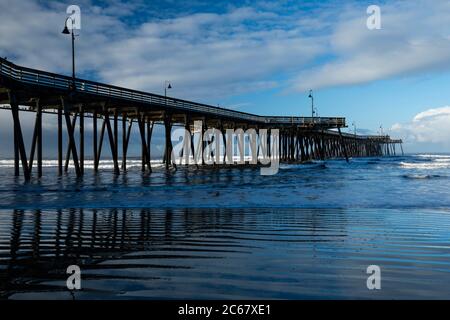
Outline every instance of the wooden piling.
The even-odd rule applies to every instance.
[[[172,118],[170,113],[166,112],[164,114],[165,138],[165,164],[166,170],[169,170],[171,162],[172,151],[171,134],[171,127],[172,123],[171,122]],[[177,165],[173,164],[174,168],[175,167]]]
[[[102,127],[101,129],[99,143],[97,154],[97,158],[95,159],[94,170],[95,171],[97,172],[99,167],[99,164],[101,156],[103,144],[106,127],[106,123],[104,118],[103,120]]]
[[[120,170],[118,165],[117,150],[116,146],[117,142],[115,138],[116,135],[113,132],[113,130],[111,126],[108,109],[105,108],[104,113],[104,122],[105,122],[108,135],[108,139],[110,144],[111,154],[113,159],[114,173],[118,175],[119,173],[120,175]]]
[[[147,118],[147,139],[146,144],[147,150],[148,160],[146,161],[149,172],[152,172],[151,163],[151,143],[153,130],[154,126],[154,122]]]
[[[98,114],[97,110],[94,110],[93,113],[93,155],[94,167],[94,171],[97,171],[98,169],[97,163],[98,155],[98,132],[97,126]]]
[[[37,111],[36,118],[37,116],[37,121],[36,126],[37,124],[37,155],[38,177],[41,178],[43,173],[42,170],[42,153],[43,149],[42,140],[42,107],[39,102],[39,99],[37,102]]]
[[[69,138],[69,147],[72,153],[72,156],[75,168],[76,174],[79,178],[82,175],[80,170],[78,154],[74,135],[74,127],[71,122],[70,115],[70,111],[68,103],[63,99],[65,98],[61,98],[61,103],[63,107],[64,111],[64,115],[66,122],[66,126]]]
[[[346,144],[343,138],[342,133],[340,128],[338,128],[339,136],[340,136],[341,144],[345,158],[348,163],[349,161],[347,150]]]
[[[66,171],[67,173],[68,169],[70,160],[71,150],[70,139],[67,146],[65,165],[64,168],[65,173]],[[72,119],[71,129],[73,135],[74,131],[76,124],[78,116],[78,113],[75,113]]]
[[[119,143],[118,134],[118,114],[117,109],[115,109],[113,115],[113,129],[114,137],[114,153],[115,153],[114,157],[118,162],[118,147]]]
[[[126,167],[127,161],[127,113],[125,112],[123,113],[122,114],[122,170],[124,173],[127,169],[127,165]]]
[[[31,177],[28,166],[28,162],[25,149],[23,137],[21,127],[19,116],[19,107],[14,96],[10,96],[10,103],[13,120],[14,131],[15,149],[16,157],[15,162],[17,163],[16,167],[19,168],[18,161],[19,156],[20,158],[24,177],[26,181],[30,181]],[[20,171],[16,169],[15,175],[18,176]]]
[[[84,106],[80,106],[79,134],[79,139],[80,159],[80,171],[82,176],[84,173],[85,150],[85,138],[84,134],[85,132],[84,127],[84,123],[85,113]]]
[[[151,170],[149,150],[147,146],[145,130],[145,117],[139,114],[138,119],[138,123],[139,131],[141,139],[142,157],[142,171],[145,171],[145,167],[149,168],[149,170]]]
[[[58,143],[57,141],[58,147],[58,175],[61,176],[63,172],[63,158],[62,152],[63,146],[62,127],[62,106],[60,106],[57,111],[58,133]]]

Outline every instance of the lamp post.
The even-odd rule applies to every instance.
[[[74,91],[75,89],[75,46],[74,41],[75,43],[74,26],[74,20],[70,17],[68,17],[65,22],[65,25],[63,30],[62,33],[67,35],[70,34],[71,34],[72,46],[72,83]],[[71,31],[69,31],[69,29],[67,26],[68,19],[69,20],[71,20],[72,26]]]
[[[168,90],[172,89],[171,82],[167,80],[165,80],[164,87],[164,91],[166,99],[167,97],[167,90]]]
[[[354,128],[354,134],[356,137],[357,133],[356,124],[353,120],[352,125]]]
[[[312,113],[312,117],[313,119],[315,114],[314,101],[313,92],[314,91],[310,90],[308,98],[309,97],[311,100],[311,107]]]

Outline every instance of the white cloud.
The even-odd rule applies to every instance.
[[[445,107],[429,109],[418,114],[413,118],[411,122],[402,124],[398,123],[394,124],[391,128],[391,133],[394,135],[402,138],[407,146],[417,149],[438,151],[443,152],[450,152],[450,106],[445,106]]]
[[[340,17],[328,39],[330,54],[336,57],[314,68],[303,70],[292,82],[294,88],[303,91],[309,88],[320,88],[333,86],[352,85],[414,73],[450,69],[450,47],[448,23],[450,19],[450,2],[445,0],[428,1],[416,0],[417,1],[400,2],[396,1],[381,6],[381,12],[382,30],[370,30],[366,28],[366,16],[362,15],[360,8],[346,10]]]
[[[271,79],[274,75],[302,68],[323,50],[323,44],[316,39],[299,36],[296,25],[291,26],[291,18],[284,18],[273,12],[261,11],[248,7],[235,8],[221,14],[213,13],[197,13],[165,19],[150,19],[134,26],[125,24],[117,13],[124,11],[126,16],[135,9],[117,1],[105,8],[93,7],[88,0],[80,4],[82,12],[82,29],[76,41],[77,73],[95,73],[101,81],[148,91],[161,92],[163,80],[168,79],[174,83],[173,95],[191,99],[206,98],[218,100],[230,95],[276,87],[281,84]],[[1,54],[9,56],[16,63],[57,72],[70,73],[70,40],[61,31],[65,15],[65,6],[58,2],[50,7],[44,6],[36,1],[15,0],[0,2],[0,19],[2,23],[0,42]]]
[[[138,89],[161,92],[163,80],[170,79],[174,84],[173,94],[188,99],[206,99],[211,103],[236,94],[276,87],[289,87],[294,90],[304,91],[311,88],[358,84],[413,73],[450,68],[450,33],[446,27],[450,17],[450,4],[447,0],[423,1],[395,1],[382,5],[382,30],[367,30],[366,25],[367,15],[363,4],[356,2],[347,5],[331,3],[317,5],[309,11],[303,11],[303,5],[274,4],[262,1],[250,6],[232,8],[223,13],[200,12],[162,18],[151,17],[144,13],[132,16],[142,9],[142,3],[130,3],[116,0],[101,8],[87,0],[79,0],[82,13],[82,29],[76,41],[78,72],[97,75],[100,80]],[[64,21],[66,4],[55,1],[45,5],[36,0],[5,0],[0,3],[0,19],[2,23],[0,42],[0,54],[10,56],[15,62],[52,71],[70,73],[70,40],[60,32]],[[129,17],[139,22],[130,24],[123,22]]]
[[[446,106],[441,108],[431,109],[425,111],[418,114],[414,117],[413,122],[417,122],[433,120],[436,118],[439,118],[443,116],[450,116],[450,107]]]

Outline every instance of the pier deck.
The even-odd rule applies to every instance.
[[[387,136],[364,136],[342,133],[340,129],[346,127],[345,117],[310,117],[262,116],[164,96],[66,76],[16,65],[0,57],[0,104],[11,111],[14,127],[15,174],[19,176],[19,167],[21,162],[25,179],[30,179],[35,153],[37,153],[37,167],[38,177],[42,176],[42,113],[54,113],[58,118],[58,173],[63,174],[63,119],[68,137],[65,171],[67,171],[69,159],[72,158],[77,175],[81,176],[84,172],[84,145],[85,117],[93,118],[93,140],[94,168],[98,170],[104,135],[107,133],[116,174],[126,169],[126,162],[132,124],[136,123],[139,129],[142,149],[142,169],[151,171],[150,160],[150,146],[154,123],[164,124],[166,136],[164,160],[168,169],[176,164],[172,161],[172,143],[170,135],[173,126],[182,125],[192,134],[194,121],[202,121],[203,129],[214,128],[221,130],[225,141],[225,130],[241,128],[245,130],[256,129],[278,130],[280,160],[290,162],[337,157],[396,155],[395,145],[402,144],[402,140],[394,140]],[[32,140],[31,151],[28,158],[24,145],[19,114],[24,111],[36,112],[35,128]],[[122,164],[119,166],[119,130],[122,135]],[[79,140],[75,140],[75,129],[78,120]],[[98,120],[102,120],[99,136],[98,132]]]

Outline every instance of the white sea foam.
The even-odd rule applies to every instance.
[[[429,160],[426,162],[400,162],[400,167],[408,169],[421,169],[425,170],[444,169],[450,168],[450,155],[423,154],[416,156],[424,160]]]
[[[438,162],[420,163],[400,162],[400,166],[407,169],[424,169],[428,170],[439,169],[443,169],[450,168],[450,162]]]
[[[114,169],[114,163],[112,159],[107,160],[101,160],[99,164],[99,169]],[[141,167],[142,163],[140,159],[127,159],[127,168]],[[14,160],[10,159],[0,160],[0,168],[14,168]],[[58,167],[58,160],[42,160],[42,167]],[[94,169],[94,160],[85,160],[84,163],[85,168],[90,169]],[[162,160],[151,160],[151,166],[155,167],[164,166]],[[233,159],[236,164],[240,160],[240,156],[234,156]],[[186,160],[182,158],[181,161],[177,161],[176,164],[184,165]],[[251,156],[245,156],[244,159],[247,163],[251,160]],[[69,168],[74,168],[74,164],[72,160],[69,163]],[[190,158],[189,164],[195,164],[194,159]],[[37,165],[37,161],[35,159],[32,166],[34,167]],[[223,157],[221,157],[219,163],[223,163]],[[121,161],[119,158],[119,165],[121,165]],[[65,160],[63,160],[63,165],[65,165]]]
[[[446,159],[450,159],[450,155],[444,155],[428,154],[419,154],[421,155],[417,155],[417,157],[426,158],[433,158]]]
[[[114,169],[114,164],[113,160],[101,160],[99,164],[99,169]],[[0,160],[0,168],[14,168],[14,160]],[[42,160],[42,167],[58,167],[58,160]],[[127,167],[131,168],[132,167],[139,167],[142,165],[141,160],[127,160]],[[85,168],[92,169],[94,168],[94,160],[85,160],[84,163]],[[162,160],[152,160],[151,165],[156,167],[162,165]],[[74,168],[73,161],[69,161],[69,168]],[[32,165],[35,166],[37,165],[36,159]],[[64,164],[66,162],[63,162],[63,166]],[[120,164],[122,162],[119,162],[119,166]]]

